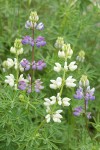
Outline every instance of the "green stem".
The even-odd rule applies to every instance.
[[[44,119],[36,129],[34,132],[35,137],[37,133],[40,128],[45,124],[45,120]]]
[[[17,63],[16,76],[16,83],[18,87],[18,85],[19,73],[19,64],[18,55],[16,54]]]
[[[65,81],[65,75],[66,71],[64,70],[63,78],[62,81],[62,85],[60,91],[60,95],[61,97],[62,93]]]
[[[88,125],[87,121],[86,108],[86,100],[84,98],[84,106],[85,114],[85,118],[86,128],[88,131]]]

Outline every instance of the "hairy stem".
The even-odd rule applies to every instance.
[[[16,54],[17,65],[16,74],[16,83],[18,87],[18,83],[19,73],[19,63],[18,58],[18,54]]]
[[[32,88],[33,76],[33,70],[31,70],[31,90],[32,92]],[[34,62],[34,46],[32,46],[32,62]],[[32,33],[32,37],[34,41],[34,28],[33,26]]]
[[[88,125],[87,121],[86,108],[86,100],[84,98],[84,106],[85,114],[85,118],[86,128],[88,131]]]

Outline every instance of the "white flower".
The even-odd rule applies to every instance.
[[[50,88],[55,89],[60,88],[62,83],[62,79],[63,78],[59,77],[55,80],[49,80],[53,83],[51,85],[50,83]]]
[[[66,80],[66,87],[75,87],[76,85],[74,82],[77,80],[71,77],[73,76],[69,76]]]
[[[41,21],[36,27],[36,29],[41,30],[43,30],[44,29],[44,25]]]
[[[68,69],[67,62],[65,62],[64,65],[64,70],[67,71]]]
[[[54,66],[54,71],[59,72],[61,71],[61,64],[59,63],[55,63],[56,66]]]
[[[45,106],[47,107],[56,103],[56,98],[57,97],[54,96],[50,97],[50,99],[48,98],[44,98],[45,102],[44,103]]]
[[[21,74],[18,80],[19,82],[22,81],[26,82],[26,83],[30,82],[26,79],[24,79],[23,74]]]
[[[65,58],[65,52],[63,51],[58,51],[58,57],[61,58]]]
[[[5,83],[8,83],[12,88],[14,85],[14,79],[15,81],[14,76],[13,74],[8,75],[10,76],[6,76]]]
[[[69,102],[71,99],[67,97],[66,97],[62,99],[62,102],[63,106],[69,106],[71,104]]]
[[[56,102],[56,98],[57,97],[53,96],[49,98],[53,101],[51,101],[51,105],[54,105]]]
[[[52,116],[54,122],[59,122],[60,124],[62,116],[60,113],[63,111],[61,110],[57,110]]]
[[[8,68],[11,68],[14,64],[13,60],[11,58],[7,58],[7,61],[6,61]]]
[[[9,68],[13,67],[14,63],[12,59],[11,58],[7,58],[7,60],[3,62],[3,67],[8,68],[6,69],[11,69]]]
[[[22,73],[24,70],[24,69],[20,63],[19,68]]]
[[[10,50],[10,52],[15,54],[16,52],[16,51],[15,47],[11,47]]]
[[[50,114],[47,114],[45,117],[47,123],[50,122],[51,117]]]
[[[77,69],[77,65],[74,64],[77,62],[74,61],[70,63],[69,66],[68,66],[71,71],[73,71]]]
[[[23,53],[23,48],[21,48],[17,50],[17,54],[19,55]]]
[[[90,93],[94,93],[95,92],[95,88],[90,89],[90,87],[89,85],[86,89],[87,92]]]
[[[70,44],[67,44],[67,48],[68,48],[66,53],[69,59],[70,59],[73,53],[73,51],[70,46]]]
[[[50,99],[46,98],[44,98],[45,102],[44,101],[44,105],[48,107],[49,105],[50,107],[51,103]]]

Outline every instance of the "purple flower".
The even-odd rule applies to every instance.
[[[74,94],[74,98],[77,99],[81,100],[83,97],[83,89],[80,87],[79,87],[76,92],[76,94]]]
[[[95,88],[90,89],[90,86],[88,86],[86,90],[85,99],[86,101],[91,100],[95,100],[94,91],[95,93]]]
[[[33,27],[33,23],[28,20],[25,24],[25,28],[28,28],[26,29],[31,28]]]
[[[32,92],[31,85],[28,85],[27,90],[27,92],[28,94]]]
[[[42,86],[43,81],[42,83],[40,79],[36,79],[38,80],[35,80],[35,84],[34,89],[35,87],[35,92],[39,93],[43,88],[44,90],[44,86]]]
[[[34,60],[32,63],[32,69],[35,70],[37,69],[37,64]]]
[[[82,107],[80,106],[75,108],[74,109],[73,115],[74,114],[76,116],[80,116],[80,115],[82,111]]]
[[[45,37],[39,36],[38,37],[36,40],[36,45],[38,48],[42,46],[45,46],[46,44],[46,42],[44,38]]]
[[[26,71],[30,69],[30,63],[27,59],[23,59],[20,63],[21,65],[24,69]]]
[[[24,82],[26,81],[20,81],[18,84],[18,89],[23,90],[25,90],[27,86],[28,85]]]
[[[37,23],[36,29],[39,30],[43,30],[44,29],[44,25],[41,21],[38,25]]]
[[[87,118],[90,119],[92,118],[91,113],[92,112],[88,112],[87,114]]]
[[[46,64],[43,60],[39,60],[37,63],[37,70],[44,70],[42,69],[46,67]]]
[[[29,36],[25,36],[24,38],[23,36],[22,43],[23,44],[28,44],[32,46],[34,46],[34,40]]]
[[[32,69],[35,70],[40,70],[40,71],[44,69],[46,67],[46,63],[42,60],[39,60],[36,64],[35,60],[32,64]]]

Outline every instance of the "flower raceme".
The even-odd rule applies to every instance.
[[[28,76],[25,80],[23,74],[20,75],[20,72],[29,71],[31,69],[30,73],[33,70],[37,70],[41,71],[46,67],[46,63],[42,60],[38,60],[36,63],[35,59],[33,62],[29,62],[26,58],[24,58],[20,61],[19,55],[23,53],[23,45],[27,45],[27,44],[31,46],[32,48],[32,56],[33,54],[34,47],[35,45],[39,48],[46,45],[46,42],[44,37],[43,36],[39,36],[35,39],[29,36],[25,36],[21,39],[16,39],[14,43],[14,46],[10,48],[10,52],[14,54],[15,56],[14,60],[10,58],[3,62],[3,64],[2,64],[4,68],[2,69],[6,72],[11,68],[13,67],[15,70],[15,76],[12,74],[6,76],[5,83],[6,83],[10,86],[17,90],[19,89],[24,91],[24,90],[28,92],[26,93],[30,93],[32,89],[32,81],[34,82],[34,91],[36,92],[40,92],[44,87],[40,79],[34,80],[32,80],[32,75],[31,77]],[[38,23],[39,18],[37,14],[37,12],[31,12],[29,18],[26,23],[25,26],[25,28],[29,29],[28,28],[33,30],[34,33],[34,29],[39,30],[43,30],[44,28],[44,24],[42,22]]]
[[[42,22],[38,23],[37,23],[39,19],[39,15],[38,17],[37,12],[31,12],[29,18],[30,19],[26,21],[25,26],[26,29],[31,29],[36,28],[38,30],[43,30],[44,28],[44,24]]]
[[[57,110],[57,111],[52,113],[52,106],[58,103],[58,105],[67,106],[69,106],[70,105],[69,100],[70,102],[70,98],[67,97],[63,98],[60,97],[60,93],[57,93],[57,97],[53,96],[49,98],[51,99],[47,98],[43,99],[45,100],[44,104],[46,107],[46,112],[49,113],[45,116],[47,117],[45,117],[47,122],[50,122],[51,117],[52,118],[54,122],[61,122],[60,118],[61,119],[62,118],[61,114],[58,113],[59,111],[61,113],[63,111],[61,110],[62,111]]]
[[[88,101],[91,100],[95,100],[94,91],[95,93],[95,88],[90,89],[89,83],[89,79],[88,81],[87,76],[83,75],[82,76],[79,82],[79,87],[76,91],[76,94],[74,94],[74,98],[80,100],[84,99],[82,100],[84,100],[86,105],[86,110],[88,107]],[[77,116],[81,115],[80,114],[80,113],[84,113],[83,109],[80,105],[79,107],[78,107],[74,109],[74,113],[73,114]],[[92,117],[90,116],[91,114],[89,111],[86,115],[88,116],[86,117],[90,119]],[[79,108],[81,107],[81,109]]]
[[[51,96],[50,98],[46,98],[43,100],[45,100],[44,104],[46,108],[46,112],[49,113],[45,116],[47,124],[49,121],[50,123],[51,117],[54,122],[59,122],[60,124],[62,117],[62,115],[60,114],[63,110],[62,111],[60,107],[58,110],[58,107],[65,106],[69,106],[70,104],[70,102],[69,102],[71,99],[67,97],[62,98],[62,93],[64,88],[62,87],[66,86],[66,88],[71,88],[76,86],[75,81],[77,80],[75,79],[70,75],[71,76],[67,76],[66,72],[71,71],[71,72],[76,70],[77,68],[76,62],[74,61],[73,61],[68,64],[67,59],[70,59],[73,53],[72,48],[71,50],[70,44],[64,44],[63,38],[59,37],[58,38],[55,44],[55,48],[62,49],[58,51],[58,56],[59,58],[63,58],[64,59],[63,64],[63,65],[58,62],[56,62],[54,67],[53,68],[54,71],[58,73],[62,74],[62,77],[61,75],[56,78],[55,80],[53,79],[50,80],[51,84],[50,82],[50,88],[55,90],[58,89],[59,89],[59,93],[58,91],[57,96]]]

